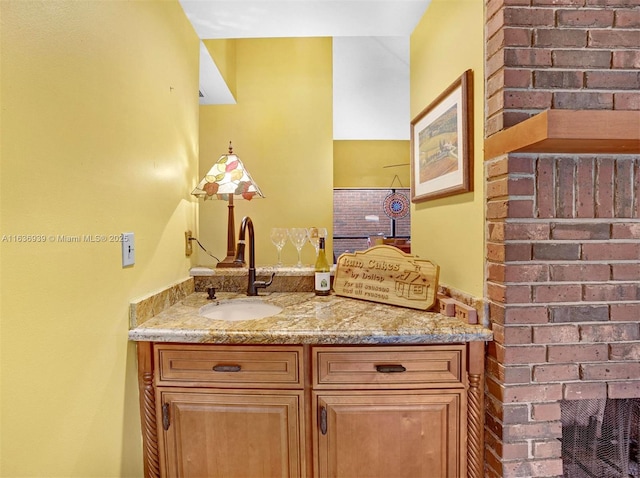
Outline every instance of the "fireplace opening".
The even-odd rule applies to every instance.
[[[640,452],[638,447],[640,430],[640,399],[594,399],[590,400],[565,400],[561,402],[562,440],[562,450],[563,472],[565,478],[586,478],[590,477],[605,478],[640,478],[639,464]]]

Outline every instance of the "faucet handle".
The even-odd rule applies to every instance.
[[[265,288],[271,285],[276,274],[277,273],[273,272],[269,281],[265,282],[266,281],[254,281],[254,286],[256,289],[259,288]]]
[[[215,294],[216,292],[216,288],[212,286],[208,286],[206,290],[208,294],[208,299],[213,300],[217,299],[216,298]]]
[[[265,283],[265,287],[267,287],[271,285],[273,281],[276,274],[277,273],[273,272],[269,281]]]

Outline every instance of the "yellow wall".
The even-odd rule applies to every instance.
[[[219,40],[207,40],[205,44],[221,75],[234,98],[236,97],[236,66],[235,62],[236,54],[235,52],[236,40],[232,39],[223,39]]]
[[[333,186],[337,188],[369,188],[376,187],[389,188],[393,183],[394,187],[410,187],[410,142],[399,140],[395,141],[387,140],[340,140],[334,142],[333,150],[334,160],[334,167]]]
[[[484,248],[483,243],[484,220],[483,163],[484,60],[483,47],[484,12],[482,0],[433,0],[411,36],[410,51],[411,117],[415,117],[467,69],[473,69],[474,118],[474,192],[414,204],[412,212],[412,253],[435,261],[441,268],[440,279],[442,283],[478,297],[483,297]]]
[[[190,194],[197,177],[198,133],[198,39],[177,1],[90,2],[1,0],[1,108],[2,118],[0,194],[1,336],[1,477],[121,477],[142,475],[141,445],[134,345],[127,341],[129,301],[187,277],[191,261],[184,256],[184,230],[195,227],[198,209]],[[108,241],[110,236],[130,231],[135,233],[136,265],[122,269],[120,243]],[[108,242],[62,243],[57,235],[105,235]],[[15,242],[28,234],[46,238],[46,242]]]
[[[269,232],[272,227],[326,227],[332,229],[332,182],[333,178],[332,153],[332,44],[330,38],[285,38],[279,39],[244,39],[235,41],[236,105],[203,105],[200,110],[200,176],[204,175],[221,154],[226,153],[229,141],[233,142],[234,151],[240,158],[267,198],[235,201],[236,238],[241,219],[246,215],[251,216],[256,232],[256,261],[258,265],[276,263],[276,250],[269,240]],[[214,200],[201,203],[199,238],[206,248],[221,259],[225,256],[227,232],[227,207],[225,202]],[[295,248],[288,242],[283,251],[284,264],[294,264],[297,256]],[[303,261],[308,264],[314,263],[315,251],[308,243],[303,250]],[[199,250],[198,263],[212,265],[215,261]],[[331,242],[326,249],[331,255]]]
[[[266,239],[272,226],[331,226],[333,173],[331,40],[326,38],[235,40],[235,61],[227,60],[225,78],[235,78],[236,105],[198,107],[198,40],[177,1],[96,2],[4,0],[0,2],[1,39],[0,250],[0,477],[140,476],[142,472],[140,432],[134,346],[127,341],[129,300],[184,278],[191,264],[208,262],[202,253],[190,260],[184,257],[184,230],[193,229],[208,248],[222,256],[226,248],[226,204],[215,201],[199,204],[189,195],[197,180],[226,149],[229,139],[267,197],[236,205],[236,225],[247,213],[255,220],[258,264],[274,263],[276,250]],[[434,0],[411,40],[411,112],[414,116],[467,68],[475,70],[475,192],[414,205],[412,237],[416,254],[439,262],[442,282],[478,296],[482,294],[483,247],[482,152],[483,9],[481,0]],[[136,265],[122,269],[118,242],[60,242],[59,236],[117,236],[126,230],[136,233]],[[285,262],[295,262],[295,251],[289,243],[285,249]],[[305,263],[313,261],[313,249],[305,246]],[[46,242],[23,242],[27,239],[45,238]]]

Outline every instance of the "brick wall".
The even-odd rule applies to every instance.
[[[495,340],[489,347],[487,363],[487,476],[554,476],[563,474],[560,456],[560,399],[570,399],[640,397],[640,158],[636,156],[601,157],[558,155],[526,155],[510,154],[487,162],[487,297]]]
[[[634,0],[488,0],[486,31],[486,136],[490,135],[547,109],[577,109],[640,110],[640,31],[640,1]]]
[[[640,398],[640,155],[543,154],[509,154],[486,161],[486,298],[495,340],[488,348],[486,367],[485,477],[562,477],[560,401],[596,398]],[[486,11],[486,86],[485,133],[487,137],[547,109],[577,109],[640,110],[640,0],[488,0]]]
[[[336,258],[345,251],[365,250],[368,246],[366,238],[370,235],[376,235],[381,233],[386,236],[390,236],[392,230],[391,221],[385,213],[383,204],[386,197],[391,193],[391,189],[335,189],[334,193],[333,230],[333,248]],[[411,222],[410,213],[403,218],[396,220],[396,237],[410,237]],[[404,195],[410,204],[410,189],[398,188],[396,192]],[[368,215],[374,215],[379,217],[379,222],[367,221],[364,217]],[[353,237],[353,239],[344,239],[347,237]]]

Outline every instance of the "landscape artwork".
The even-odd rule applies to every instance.
[[[472,190],[472,163],[470,159],[472,154],[472,129],[471,124],[472,112],[471,89],[471,70],[468,70],[413,120],[411,124],[411,183],[412,201],[416,202],[443,197]]]
[[[425,129],[419,132],[419,142],[418,146],[419,154],[419,177],[420,183],[426,182],[455,171],[459,170],[458,145],[458,124],[457,105],[453,105]]]

